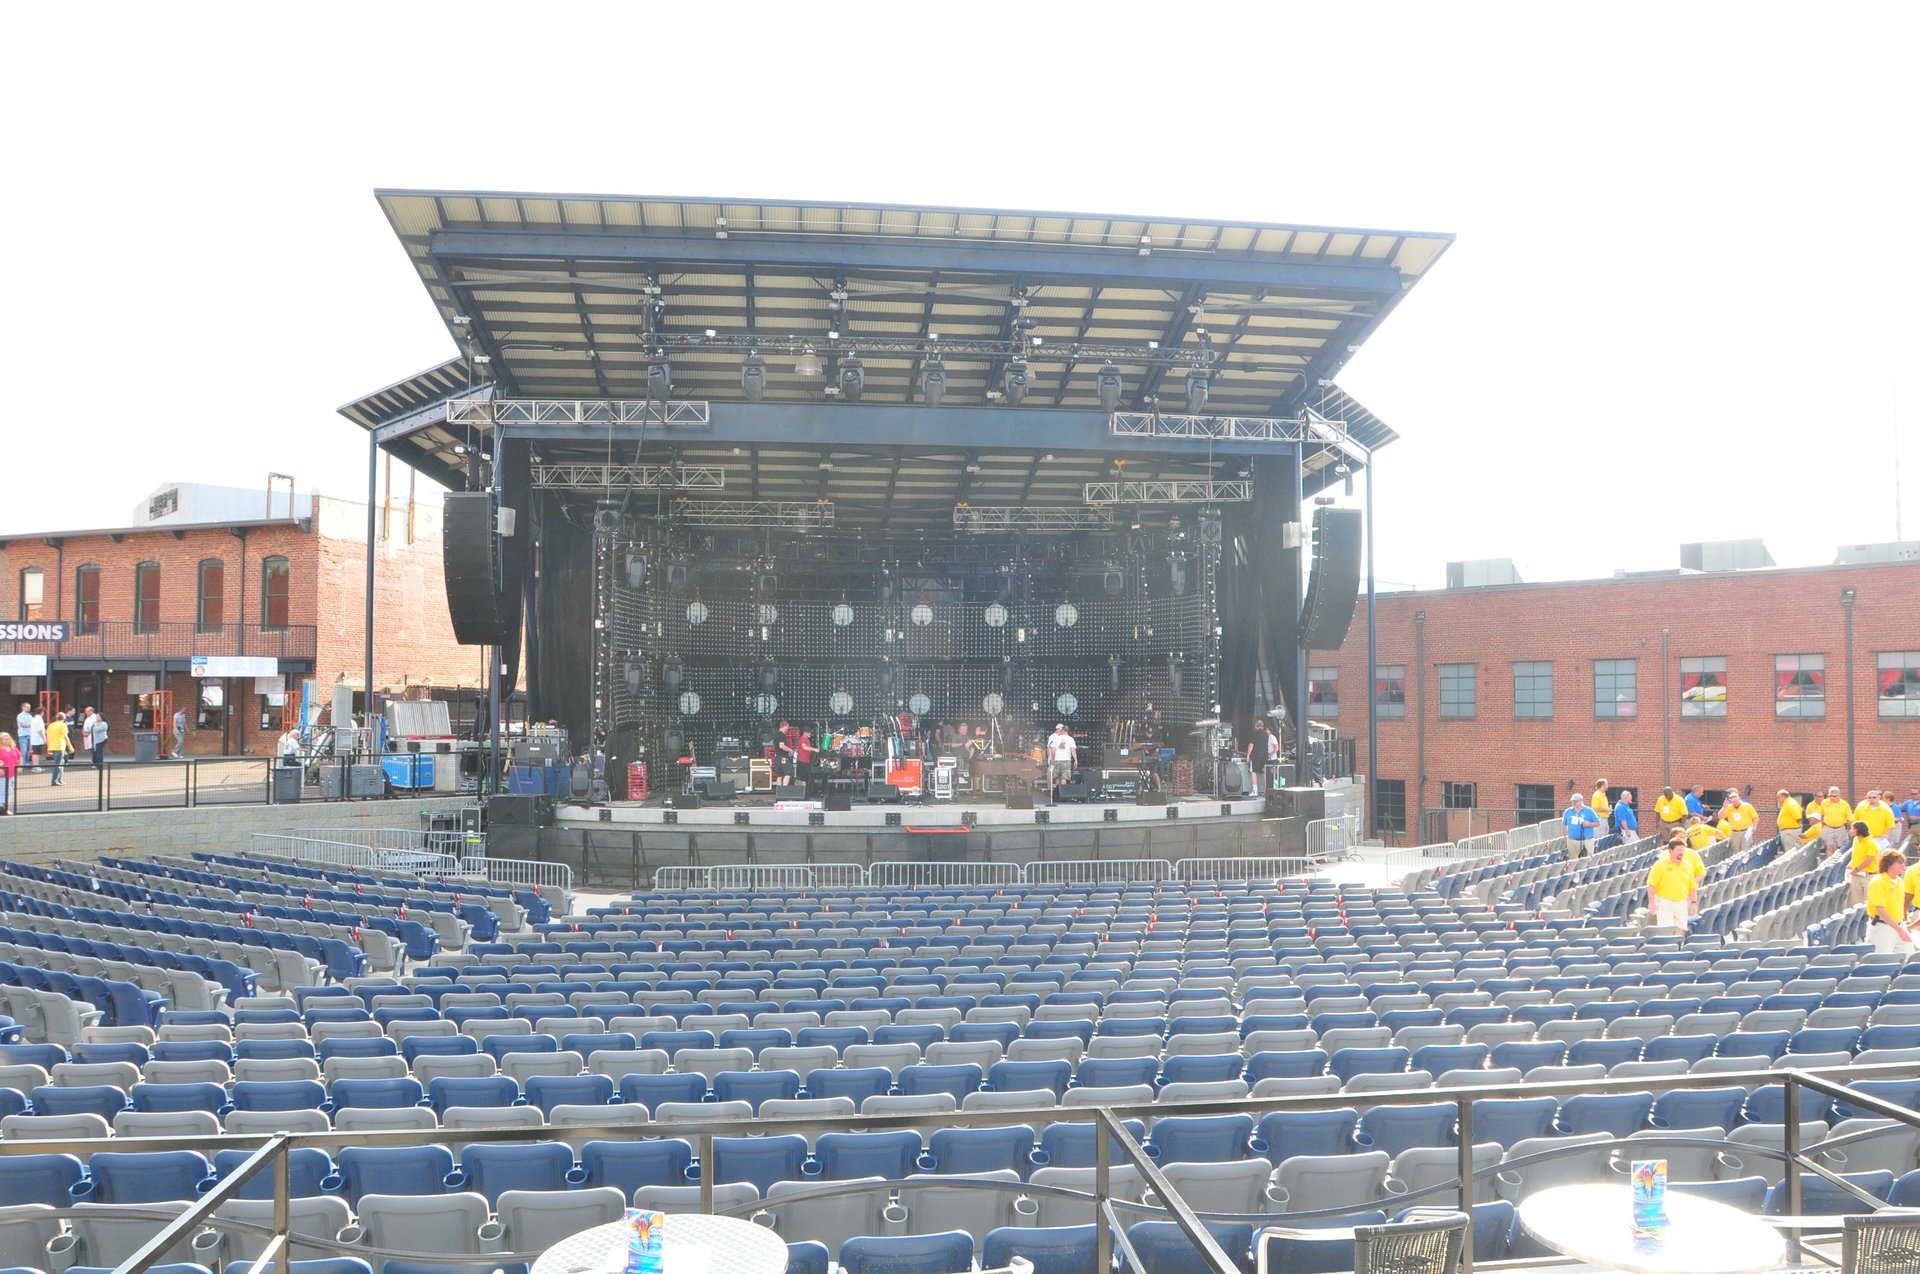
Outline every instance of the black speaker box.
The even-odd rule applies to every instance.
[[[1034,806],[1034,794],[1031,785],[1023,782],[1009,781],[1005,807],[1010,810],[1032,810]]]
[[[1311,821],[1326,819],[1326,791],[1321,788],[1299,787],[1281,788],[1275,795],[1280,798],[1280,812],[1282,816],[1303,818]]]
[[[703,798],[710,801],[732,801],[736,790],[733,782],[712,778],[711,780],[701,780],[697,785]]]
[[[689,810],[702,808],[702,798],[698,792],[691,792],[681,791],[671,793],[666,797],[666,805],[671,808]]]
[[[1136,799],[1136,804],[1143,806],[1166,806],[1168,802],[1168,793],[1163,789],[1148,789],[1140,792]]]
[[[1331,651],[1341,648],[1353,619],[1360,578],[1363,524],[1361,511],[1320,506],[1314,512],[1314,555],[1301,622],[1300,645],[1308,650]]]
[[[450,492],[445,496],[443,530],[443,568],[449,611],[457,642],[467,645],[503,645],[515,638],[518,618],[517,597],[509,597],[498,536],[495,532],[493,497],[490,491]]]
[[[504,794],[491,797],[487,808],[490,827],[537,827],[551,825],[553,804],[550,798],[521,794]]]
[[[800,784],[776,784],[773,789],[773,797],[777,800],[793,801],[804,800],[806,796],[805,786]]]
[[[852,785],[835,783],[829,785],[824,798],[824,808],[829,811],[847,812],[852,809]]]
[[[1093,797],[1095,789],[1085,781],[1073,781],[1061,786],[1056,793],[1056,798],[1060,803],[1081,804],[1089,802]]]

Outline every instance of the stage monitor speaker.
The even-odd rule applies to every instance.
[[[550,798],[527,794],[510,795],[502,794],[491,798],[487,807],[489,824],[493,827],[537,827],[551,825],[553,805]]]
[[[1252,782],[1246,761],[1237,757],[1229,760],[1223,765],[1221,786],[1222,794],[1229,797],[1244,796],[1251,790]]]
[[[1168,793],[1163,789],[1147,789],[1139,792],[1136,798],[1136,804],[1140,806],[1168,806]]]
[[[1279,812],[1282,816],[1301,818],[1314,821],[1326,819],[1326,791],[1322,788],[1290,787],[1281,789],[1275,794],[1281,798]]]
[[[1006,793],[1005,808],[1012,810],[1032,810],[1034,806],[1034,796],[1033,785],[1027,780],[1008,778],[1006,785]]]
[[[665,804],[670,808],[684,810],[696,810],[702,808],[702,798],[698,792],[681,791],[668,794]]]
[[[486,491],[468,492],[449,492],[445,497],[442,534],[444,578],[450,616],[458,643],[465,645],[502,645],[516,638],[517,608],[510,605],[495,525],[492,493]]]
[[[772,794],[775,800],[784,801],[798,801],[806,799],[806,790],[803,784],[775,784]]]
[[[830,782],[824,797],[824,809],[828,811],[849,812],[852,807],[852,783]]]
[[[1330,651],[1341,648],[1352,622],[1359,587],[1362,545],[1362,513],[1357,510],[1321,507],[1314,512],[1314,556],[1301,623],[1300,644],[1307,650]]]

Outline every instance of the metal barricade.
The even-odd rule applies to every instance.
[[[1177,860],[1172,866],[1173,878],[1186,882],[1243,882],[1304,876],[1312,871],[1315,865],[1311,859],[1295,857],[1197,857]]]
[[[708,888],[762,891],[799,891],[816,887],[815,872],[805,864],[761,864],[737,863],[716,865],[708,869]]]
[[[676,866],[660,866],[654,870],[653,888],[658,891],[700,891],[709,889],[713,868],[701,866]]]
[[[1324,861],[1347,856],[1359,841],[1359,820],[1357,812],[1337,817],[1310,821],[1306,828],[1308,856],[1315,861]]]
[[[1485,857],[1489,858],[1503,854],[1507,851],[1509,832],[1504,830],[1464,838],[1458,841],[1456,847],[1461,858],[1470,859]]]
[[[571,892],[572,886],[572,868],[566,863],[484,857],[462,859],[448,879],[465,878],[495,884],[533,888],[555,888]]]
[[[1023,882],[1019,864],[1003,862],[919,862],[884,861],[871,864],[867,874],[868,886],[878,888],[913,888],[1017,885]]]
[[[1037,861],[1026,864],[1022,873],[1023,883],[1030,885],[1049,885],[1165,882],[1172,877],[1173,864],[1163,859],[1098,859]]]

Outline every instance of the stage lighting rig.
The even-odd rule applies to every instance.
[[[671,362],[663,351],[655,353],[649,360],[647,367],[648,396],[654,399],[665,400],[670,393],[672,382]]]
[[[1118,409],[1124,390],[1124,386],[1120,370],[1115,364],[1108,362],[1101,366],[1096,375],[1096,387],[1102,411],[1112,412]]]
[[[749,352],[741,367],[741,385],[744,395],[748,401],[757,402],[762,399],[767,385],[767,366],[764,358],[756,352]]]
[[[1187,371],[1185,378],[1186,407],[1189,415],[1199,414],[1205,406],[1209,392],[1210,376],[1206,368],[1195,366]]]
[[[865,363],[857,356],[848,356],[840,361],[837,374],[837,383],[840,397],[846,402],[858,402],[862,396],[865,380]]]
[[[938,407],[943,398],[947,383],[947,370],[943,362],[935,360],[926,363],[923,367],[920,378],[920,388],[923,397],[928,406]]]
[[[1027,395],[1031,386],[1031,367],[1024,358],[1018,358],[1009,362],[1004,370],[1002,388],[1004,399],[1008,405],[1017,406],[1023,402]]]

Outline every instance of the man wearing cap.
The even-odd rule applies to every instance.
[[[1720,812],[1720,819],[1727,831],[1735,853],[1745,850],[1749,846],[1752,830],[1758,820],[1757,810],[1751,804],[1744,801],[1738,790],[1730,786],[1728,797]]]
[[[1571,798],[1571,804],[1563,813],[1562,818],[1564,831],[1568,842],[1567,854],[1570,859],[1582,858],[1590,851],[1601,825],[1600,819],[1586,804],[1582,795],[1576,791]]]
[[[1849,831],[1853,818],[1853,808],[1841,795],[1838,785],[1829,787],[1826,797],[1818,803],[1818,813],[1824,828],[1823,839],[1829,852],[1837,852],[1847,846],[1849,839]]]
[[[1676,837],[1667,847],[1665,856],[1653,865],[1648,878],[1648,906],[1654,928],[1671,928],[1683,937],[1689,932],[1691,916],[1698,912],[1698,879],[1685,860],[1686,845],[1682,839]]]
[[[1802,806],[1788,789],[1782,788],[1777,793],[1778,807],[1776,819],[1776,828],[1781,850],[1790,849],[1800,843],[1802,830],[1805,823],[1805,813]]]
[[[1678,828],[1684,823],[1687,813],[1685,802],[1670,785],[1663,788],[1662,796],[1656,798],[1655,812],[1661,823],[1661,831],[1666,834]]]
[[[1057,803],[1059,790],[1071,777],[1077,758],[1077,744],[1063,723],[1058,723],[1054,732],[1046,741],[1046,751],[1049,768],[1049,783],[1053,791],[1053,799]]]
[[[1869,833],[1873,838],[1891,846],[1897,842],[1889,840],[1898,821],[1897,814],[1878,790],[1869,790],[1863,802],[1853,810],[1855,819],[1868,825]]]

